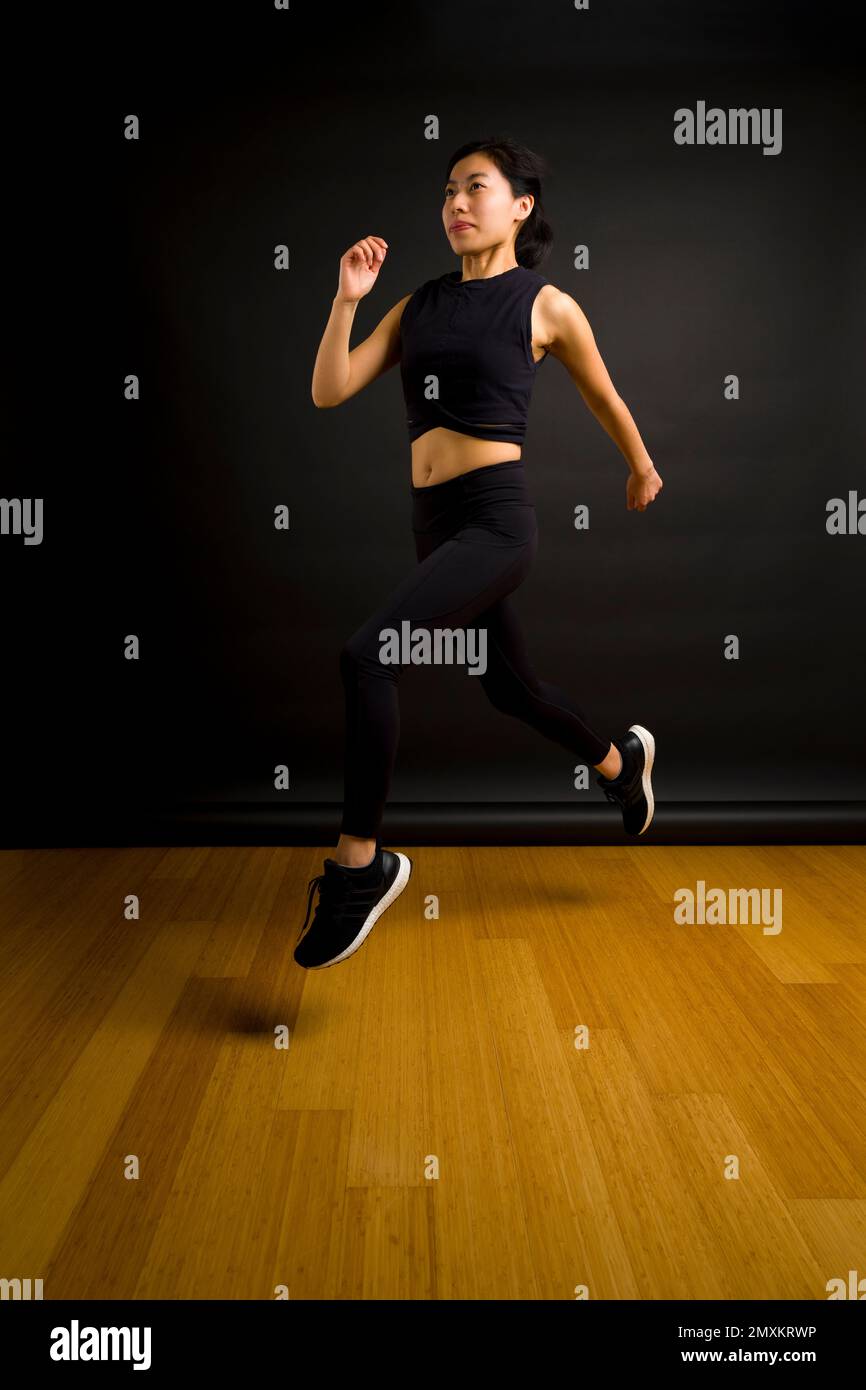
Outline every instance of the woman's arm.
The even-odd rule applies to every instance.
[[[336,406],[355,394],[400,360],[399,324],[404,307],[411,295],[407,295],[391,308],[368,337],[350,352],[348,347],[357,305],[374,285],[387,251],[387,245],[380,237],[370,236],[356,243],[341,259],[339,285],[317,354],[312,378],[311,391],[314,404],[321,408]]]
[[[317,407],[334,407],[354,395],[400,360],[400,340],[399,325],[404,307],[411,295],[407,295],[391,308],[368,337],[349,352],[349,341],[358,301],[346,301],[335,295],[330,315],[317,354],[312,381],[312,398]]]
[[[551,286],[543,288],[538,297],[541,334],[540,343],[565,366],[580,391],[584,401],[625,457],[631,473],[627,488],[629,509],[643,510],[663,485],[642,440],[631,414],[615,388],[599,352],[588,320],[578,304],[570,295]]]

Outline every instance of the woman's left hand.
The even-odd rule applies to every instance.
[[[652,465],[649,470],[640,474],[630,473],[627,484],[627,509],[644,511],[649,503],[652,502],[664,484],[658,473]]]

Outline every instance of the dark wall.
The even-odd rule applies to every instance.
[[[379,283],[358,309],[353,345],[422,280],[457,267],[440,222],[446,158],[466,138],[505,129],[541,152],[553,167],[545,200],[557,241],[541,272],[582,304],[609,370],[666,485],[645,514],[625,510],[626,463],[555,360],[539,372],[524,453],[541,527],[538,561],[516,598],[540,676],[570,689],[598,728],[614,736],[636,720],[658,740],[656,799],[855,799],[866,787],[863,612],[866,535],[828,535],[827,500],[866,492],[863,462],[863,86],[847,10],[803,4],[595,3],[584,13],[563,3],[307,6],[293,2],[288,12],[247,5],[91,12],[59,105],[43,108],[11,151],[16,211],[7,229],[7,285],[14,350],[7,375],[7,421],[16,428],[0,494],[44,497],[44,543],[3,535],[7,808],[15,799],[133,807],[139,799],[336,801],[342,796],[340,646],[414,563],[409,513],[410,459],[397,369],[336,411],[313,407],[309,380],[345,249],[372,231],[391,245]],[[420,668],[402,679],[402,744],[391,800],[571,800],[574,757],[488,707],[478,683],[456,668]],[[707,105],[783,108],[783,152],[773,157],[754,146],[681,147],[673,142],[674,110]],[[290,765],[291,791],[273,791],[273,767]],[[122,399],[126,374],[140,376],[142,400]],[[141,660],[123,660],[126,634],[140,635]],[[587,243],[591,268],[575,270],[571,248]],[[290,531],[273,530],[277,505],[291,507]],[[273,268],[276,244],[289,244],[290,270]],[[129,112],[142,121],[139,141],[122,138]],[[572,528],[577,504],[589,505],[590,530]],[[726,635],[740,636],[740,660],[724,659]],[[739,376],[740,400],[723,398],[727,374]],[[440,119],[440,139],[424,139],[429,114]]]

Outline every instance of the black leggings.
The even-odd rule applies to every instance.
[[[486,631],[486,671],[477,677],[494,707],[516,717],[594,767],[608,755],[611,740],[596,733],[564,691],[535,677],[513,606],[506,597],[527,577],[537,550],[538,538],[535,510],[529,496],[523,460],[483,466],[433,486],[411,487],[413,527],[418,563],[381,606],[345,643],[339,659],[346,700],[346,735],[342,834],[378,840],[396,758],[399,736],[398,679],[403,666],[382,660],[383,629],[400,629],[408,621],[412,630],[470,625]]]

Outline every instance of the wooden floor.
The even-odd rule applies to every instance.
[[[328,970],[304,972],[291,960],[312,877],[327,850],[259,848],[4,851],[0,856],[2,1051],[0,1058],[0,1278],[43,1278],[44,1298],[570,1299],[583,1287],[591,1299],[827,1299],[827,1280],[866,1273],[866,854],[862,846],[674,847],[629,844],[620,848],[406,848],[415,865],[408,888],[353,958]],[[768,935],[760,922],[719,925],[677,923],[675,892],[708,887],[782,889],[782,931]],[[123,915],[129,894],[140,897],[140,918]],[[434,894],[439,918],[424,915]]]

